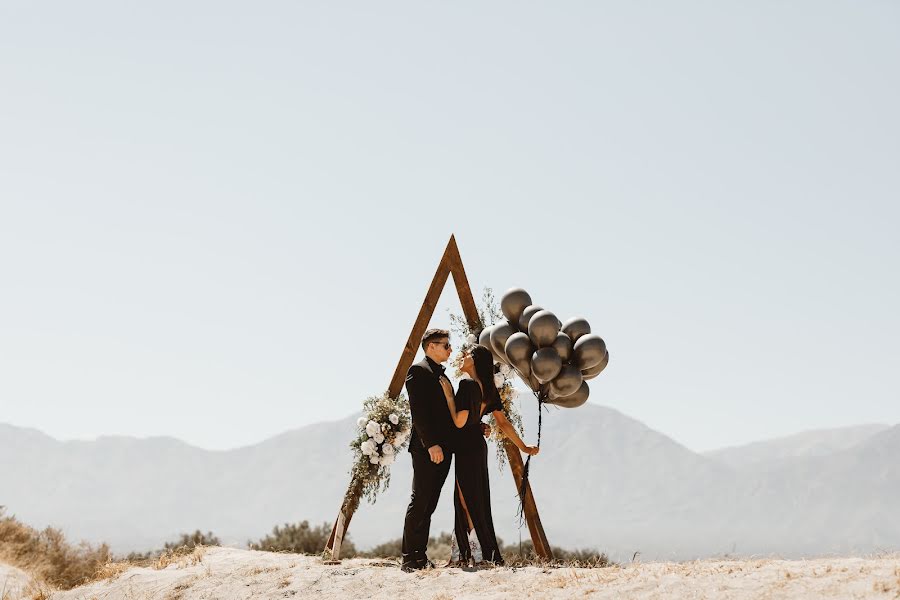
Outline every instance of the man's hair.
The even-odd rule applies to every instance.
[[[437,341],[443,338],[449,338],[449,331],[446,330],[433,328],[434,329],[428,329],[424,334],[421,341],[422,350],[426,350],[429,343]]]

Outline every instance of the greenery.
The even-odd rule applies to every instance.
[[[294,524],[287,523],[282,526],[275,526],[270,534],[255,543],[249,541],[248,548],[255,550],[319,555],[323,551],[332,531],[332,526],[327,523],[312,528],[307,520]],[[351,558],[357,555],[356,549],[348,537],[344,537],[341,547],[341,557]]]

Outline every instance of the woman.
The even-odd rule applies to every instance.
[[[477,345],[464,356],[461,368],[471,378],[461,380],[455,397],[450,382],[445,378],[441,380],[453,422],[461,430],[455,461],[456,492],[454,496],[455,514],[455,532],[460,550],[460,562],[467,562],[473,557],[467,540],[469,531],[475,529],[485,560],[502,566],[503,562],[497,542],[492,519],[487,459],[487,445],[482,434],[481,419],[485,414],[492,413],[496,423],[504,434],[509,439],[524,453],[534,455],[538,453],[538,448],[525,445],[505,416],[499,394],[494,382],[494,365],[492,353],[485,346]]]

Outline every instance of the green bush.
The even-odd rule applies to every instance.
[[[285,524],[281,527],[275,526],[270,534],[255,543],[249,541],[248,548],[255,550],[318,555],[322,553],[331,534],[332,526],[326,522],[316,527],[310,527],[309,522],[305,520],[296,524]],[[356,549],[348,537],[344,537],[341,548],[341,557],[350,558],[357,555]]]

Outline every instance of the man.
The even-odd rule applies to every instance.
[[[441,490],[448,474],[457,431],[453,424],[440,380],[445,377],[442,363],[447,361],[451,353],[448,330],[430,329],[422,337],[421,345],[425,353],[425,359],[411,366],[406,379],[406,388],[409,396],[412,419],[412,433],[409,446],[413,467],[413,479],[411,500],[407,510],[402,541],[402,570],[409,571],[425,568],[431,564],[425,554],[430,531],[431,517],[436,508]]]

